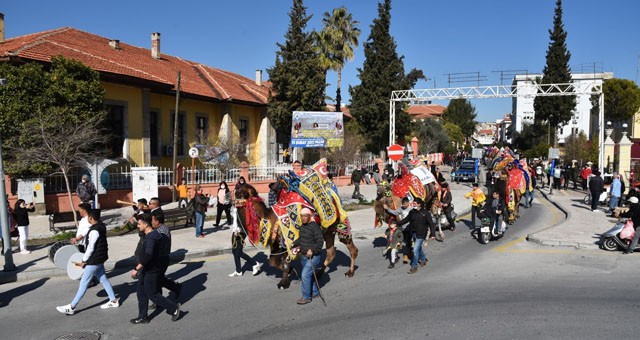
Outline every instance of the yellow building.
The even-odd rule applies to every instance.
[[[266,117],[269,87],[262,83],[262,71],[256,71],[256,79],[250,79],[234,73],[173,56],[162,54],[160,48],[160,33],[152,33],[150,41],[151,49],[141,48],[72,28],[66,27],[7,39],[0,35],[0,61],[16,63],[32,62],[49,63],[52,57],[60,55],[66,58],[77,60],[99,72],[105,92],[105,103],[109,116],[108,121],[115,137],[112,142],[111,158],[125,158],[134,166],[154,165],[171,167],[177,77],[180,72],[180,103],[178,117],[178,162],[191,162],[187,153],[190,145],[205,141],[224,140],[248,160],[250,164],[268,166],[269,155],[275,155],[275,135]],[[0,32],[4,32],[4,22],[1,22]]]

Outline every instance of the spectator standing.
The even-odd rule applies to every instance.
[[[195,204],[196,236],[198,238],[203,238],[205,237],[203,229],[205,216],[207,209],[209,201],[209,197],[204,195],[203,190],[201,186],[196,186],[196,193],[193,199]]]
[[[88,221],[91,225],[87,238],[88,238],[86,250],[83,256],[82,261],[79,265],[84,269],[77,293],[70,304],[56,307],[59,312],[69,315],[73,315],[78,304],[86,292],[90,281],[94,276],[98,278],[109,298],[109,301],[101,306],[102,309],[115,308],[119,307],[119,302],[115,295],[112,286],[105,273],[104,264],[108,258],[108,247],[106,231],[106,226],[100,221],[99,212],[91,209],[88,213]]]
[[[183,178],[180,185],[176,185],[176,189],[178,192],[178,198],[179,196],[178,202],[178,206],[179,208],[183,208],[187,206],[188,202],[188,189],[187,182],[185,178]]]
[[[93,209],[95,208],[94,201],[95,196],[97,192],[95,185],[89,179],[87,175],[83,175],[81,181],[78,185],[76,189],[76,193],[82,203],[90,203]]]
[[[619,200],[622,194],[622,187],[620,179],[618,173],[613,172],[613,181],[611,185],[611,189],[609,195],[610,198],[609,203],[609,209],[608,213],[613,215],[615,209],[618,205]]]
[[[581,171],[580,176],[582,180],[582,188],[585,192],[587,190],[587,186],[589,177],[592,173],[592,172],[591,168],[586,165],[585,165]]]
[[[220,220],[223,212],[226,213],[226,221],[227,225],[231,225],[232,221],[231,214],[231,193],[226,182],[222,181],[219,186],[217,193],[217,210],[215,228],[219,228]]]
[[[27,205],[24,199],[19,199],[14,206],[14,210],[13,214],[16,222],[19,235],[19,244],[21,252],[20,253],[24,255],[32,253],[27,249],[28,229],[30,223],[28,213],[35,211],[35,207],[32,201]]]
[[[593,173],[594,176],[591,177],[588,184],[591,197],[591,207],[592,211],[596,211],[599,204],[600,199],[600,195],[604,192],[604,182],[602,178],[599,170],[595,170]]]
[[[301,289],[302,297],[297,300],[297,304],[302,305],[312,302],[312,298],[320,296],[319,288],[317,283],[314,279],[314,270],[321,264],[322,260],[321,254],[324,241],[322,229],[312,218],[313,214],[310,209],[305,207],[300,212],[302,224],[299,233],[299,237],[293,242],[292,247],[297,248],[295,251],[300,253],[302,268],[301,275]]]
[[[371,172],[373,176],[373,178],[376,184],[380,184],[382,179],[381,179],[379,166],[377,165],[379,164],[375,163],[372,165],[372,169]]]

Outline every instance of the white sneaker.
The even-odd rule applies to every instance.
[[[117,298],[114,303],[114,301],[109,301],[106,303],[102,305],[101,304],[101,309],[116,308],[120,306],[119,301]]]
[[[253,268],[253,272],[252,272],[254,276],[258,274],[259,273],[262,266],[262,265],[263,264],[258,262],[257,264],[252,267]]]
[[[75,312],[74,308],[72,308],[71,304],[69,304],[67,305],[61,306],[57,306],[56,309],[61,313],[69,315],[73,315]]]
[[[20,252],[20,254],[25,255],[32,253],[30,252],[32,251],[24,250]]]
[[[243,274],[240,272],[235,272],[234,270],[234,272],[228,275],[228,277],[242,276]]]

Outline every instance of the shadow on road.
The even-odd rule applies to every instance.
[[[34,291],[44,285],[44,283],[50,278],[43,278],[29,283],[9,290],[4,292],[0,293],[0,308],[2,308],[9,305],[11,301],[15,298],[27,293],[30,293]]]

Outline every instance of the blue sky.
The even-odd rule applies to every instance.
[[[0,6],[0,12],[5,13],[5,29],[7,38],[60,27],[69,26],[137,46],[150,48],[150,32],[161,32],[161,52],[241,74],[254,79],[256,69],[265,70],[273,66],[278,42],[282,43],[289,23],[288,15],[292,0],[158,1],[32,1],[28,0],[14,1],[5,0]],[[446,1],[416,0],[393,0],[392,5],[391,32],[397,43],[397,52],[405,57],[405,69],[420,68],[430,80],[418,82],[416,88],[449,87],[446,74],[462,72],[479,72],[488,79],[480,85],[500,85],[499,70],[526,70],[530,73],[540,73],[544,65],[549,36],[548,30],[552,28],[555,0],[466,0]],[[572,54],[571,65],[573,73],[588,72],[599,71],[614,72],[614,77],[636,80],[640,50],[640,19],[640,0],[564,0],[563,4],[565,29],[568,33],[567,45]],[[360,23],[362,43],[368,38],[371,23],[377,14],[377,0],[305,0],[308,14],[313,14],[307,29],[320,29],[323,13],[344,5]],[[511,99],[472,100],[476,107],[479,121],[492,121],[511,111]],[[353,60],[343,70],[343,102],[349,100],[348,86],[359,84],[357,69],[363,66],[364,52],[360,45]],[[328,82],[332,84],[326,91],[329,96],[335,96],[336,73],[330,72]],[[451,86],[473,86],[473,83],[458,83]]]

